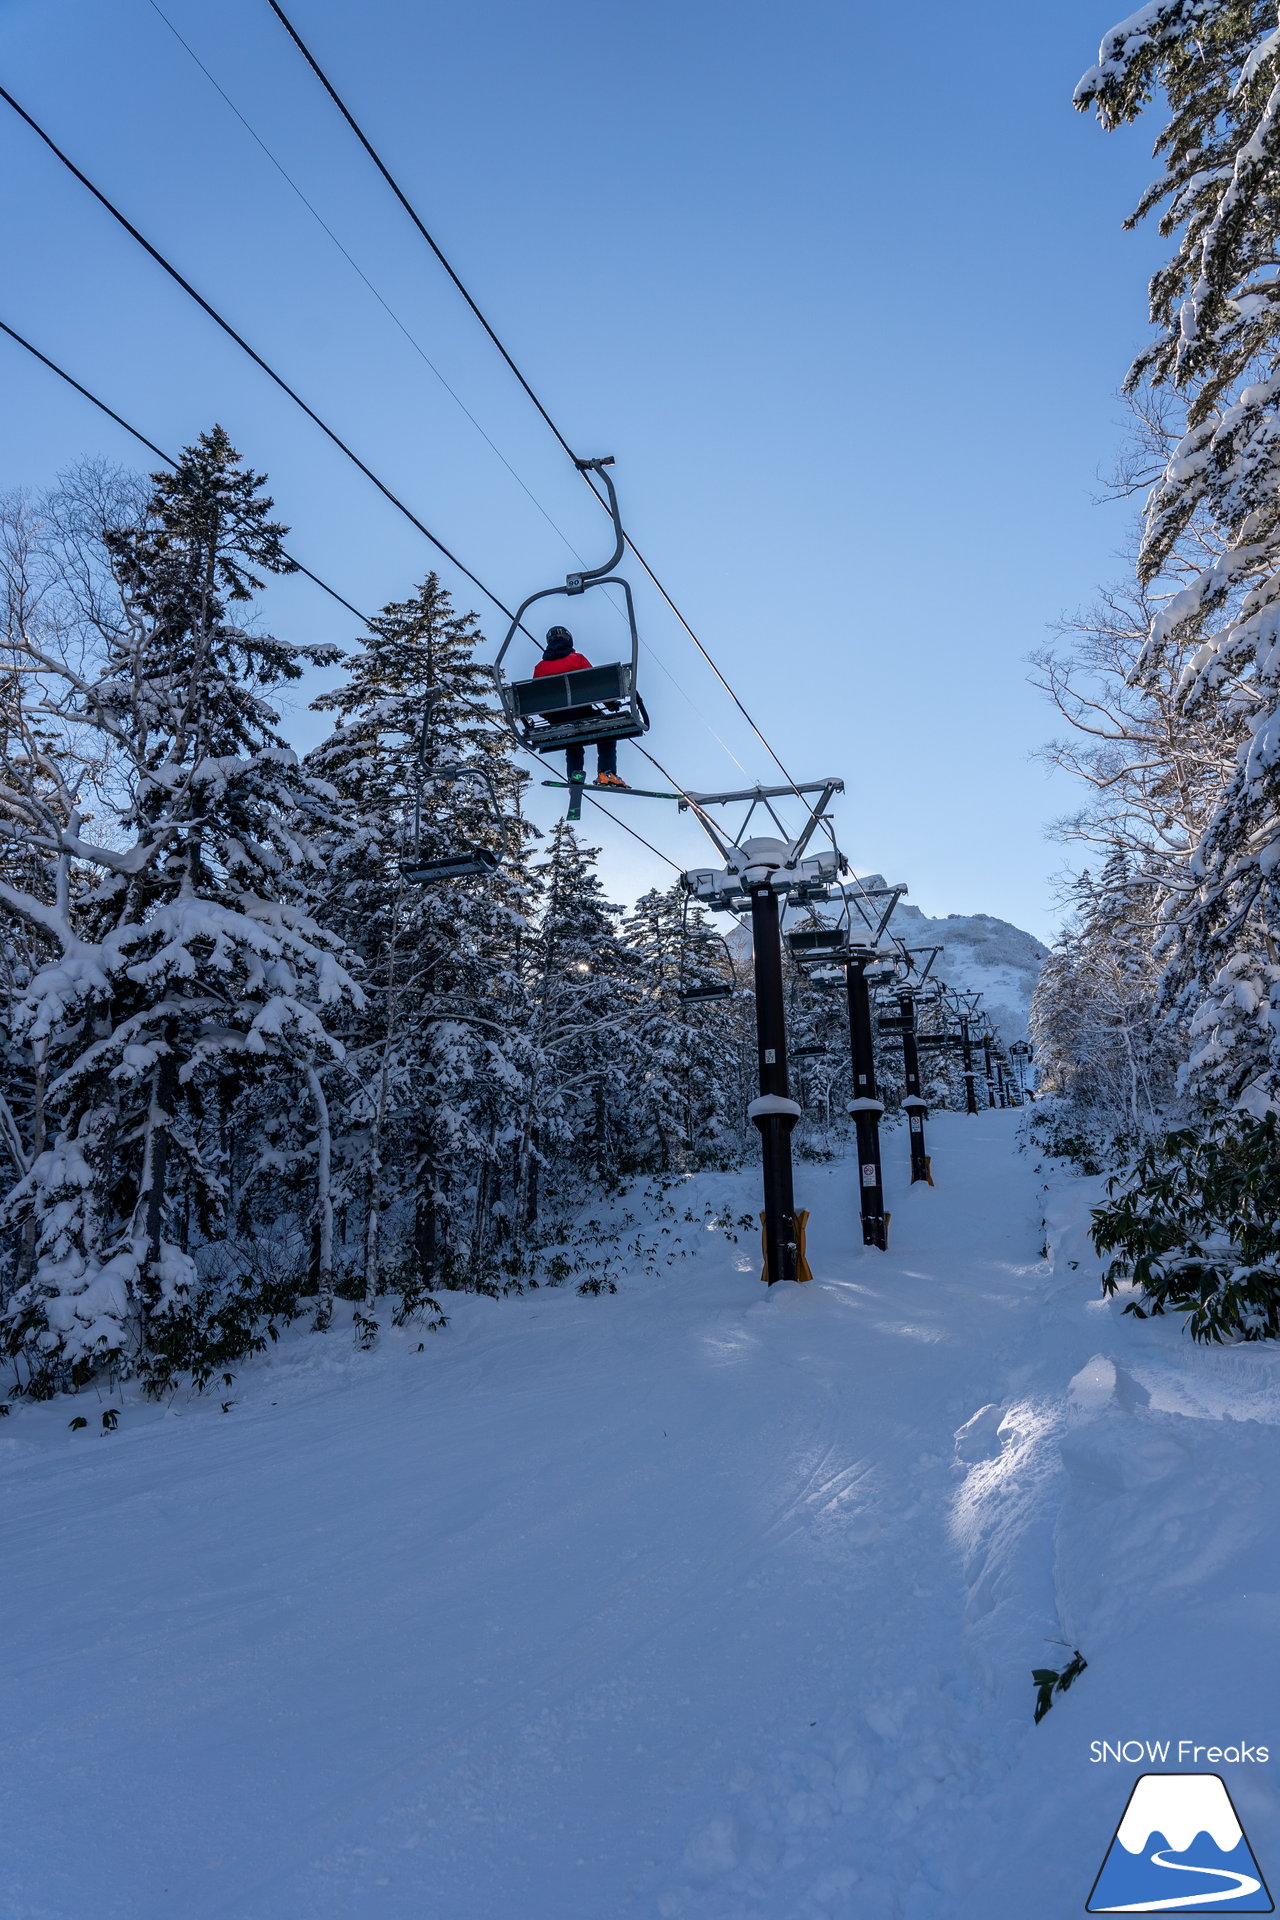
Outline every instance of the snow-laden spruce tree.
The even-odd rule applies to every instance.
[[[1175,1024],[1160,1015],[1160,966],[1153,952],[1152,899],[1160,897],[1160,879],[1126,852],[1113,853],[1097,876],[1083,875],[1074,885],[1075,916],[1045,963],[1033,999],[1030,1022],[1042,1092],[1066,1097],[1083,1108],[1094,1130],[1135,1144],[1159,1125],[1172,1107],[1181,1036]]]
[[[315,924],[306,905],[319,866],[314,837],[333,814],[327,791],[300,769],[264,696],[334,650],[290,646],[233,618],[271,574],[290,570],[260,477],[246,469],[218,427],[185,451],[174,472],[158,474],[141,520],[100,530],[117,598],[98,626],[105,657],[93,674],[28,634],[22,646],[50,710],[100,741],[118,814],[92,835],[75,805],[65,826],[33,824],[27,835],[59,864],[54,901],[13,883],[0,888],[8,913],[38,929],[57,951],[29,982],[17,1028],[46,1063],[45,1144],[6,1204],[34,1241],[32,1272],[8,1303],[9,1334],[33,1391],[81,1381],[106,1363],[139,1369],[153,1381],[185,1366],[199,1372],[251,1340],[253,1270],[231,1281],[199,1256],[227,1232],[238,1188],[252,1173],[262,1140],[239,1122],[249,1095],[265,1088],[278,1106],[311,1113],[312,1208],[321,1222],[321,1321],[327,1316],[331,1233],[328,1105],[321,1074],[341,1053],[327,1023],[343,1003],[357,998],[340,942]],[[66,878],[70,861],[86,876],[73,891]]]
[[[640,1074],[630,1109],[631,1153],[636,1165],[657,1171],[733,1161],[749,1144],[745,1108],[756,1087],[747,1092],[743,1060],[748,1029],[754,1047],[754,1003],[739,992],[735,969],[725,943],[711,927],[702,908],[686,898],[682,881],[671,888],[648,890],[623,922],[623,940],[641,963],[635,1033]],[[728,985],[738,996],[728,1001],[681,1002],[679,989]]]
[[[1172,890],[1166,907],[1169,982],[1192,1029],[1191,1090],[1202,1101],[1267,1103],[1280,1097],[1280,955],[1274,938],[1280,899],[1280,361],[1280,212],[1280,43],[1275,6],[1231,0],[1155,0],[1104,37],[1098,64],[1080,83],[1075,100],[1110,128],[1138,117],[1159,94],[1169,116],[1156,144],[1165,166],[1132,218],[1157,210],[1174,249],[1150,285],[1155,337],[1131,370],[1129,384],[1171,388],[1185,414],[1185,428],[1149,496],[1139,568],[1147,589],[1170,595],[1155,617],[1133,676],[1140,687],[1166,680],[1171,657],[1182,667],[1179,695],[1184,712],[1243,737],[1221,799],[1201,828],[1181,887]],[[1180,542],[1197,521],[1214,526],[1219,550],[1189,579],[1169,573]]]
[[[547,853],[533,867],[542,893],[535,939],[526,950],[525,981],[531,1004],[528,1065],[519,1104],[515,1146],[515,1229],[526,1232],[538,1218],[545,1191],[570,1205],[590,1192],[593,1182],[612,1180],[638,1166],[635,1138],[648,1059],[639,1021],[643,992],[643,965],[620,934],[621,909],[608,902],[593,865],[599,849],[581,847],[571,827],[561,820],[552,833]]]
[[[307,759],[309,770],[329,783],[340,800],[341,824],[327,839],[323,915],[361,956],[366,1005],[346,1018],[340,1159],[349,1230],[358,1243],[352,1266],[368,1327],[378,1294],[393,1287],[404,1311],[437,1287],[475,1284],[488,1279],[495,1228],[500,1239],[510,1211],[511,1146],[517,1101],[528,1071],[523,947],[528,943],[531,888],[525,865],[530,830],[521,818],[510,736],[497,723],[490,676],[474,656],[483,639],[474,614],[459,614],[433,572],[410,599],[384,607],[347,661],[343,683],[314,704],[339,716],[334,732]],[[464,849],[488,853],[498,862],[493,872],[423,885],[405,878],[406,870]]]
[[[27,656],[33,642],[58,655],[74,640],[74,622],[62,597],[46,519],[29,497],[15,493],[0,501],[0,883],[53,915],[62,896],[68,903],[77,878],[70,855],[60,845],[75,811],[75,790],[86,771],[71,743],[45,712],[42,685]],[[34,975],[58,951],[48,926],[32,915],[15,913],[0,896],[0,1163],[6,1170],[5,1188],[27,1176],[45,1144],[46,1049],[32,1044],[19,1029],[18,1017]],[[29,1222],[20,1236],[5,1235],[0,1263],[0,1312],[6,1312],[15,1287],[30,1276],[35,1237]]]

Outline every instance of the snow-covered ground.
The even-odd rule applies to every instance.
[[[1280,1745],[1274,1654],[1280,1599],[1274,1504],[1280,1476],[1280,1354],[1269,1348],[1193,1350],[1172,1323],[1137,1323],[1100,1298],[1081,1220],[1096,1183],[1069,1181],[1017,1147],[1017,1113],[932,1121],[936,1189],[905,1190],[905,1135],[886,1140],[894,1216],[888,1256],[860,1248],[849,1166],[798,1168],[816,1283],[764,1291],[753,1246],[702,1229],[690,1257],[605,1299],[545,1291],[507,1302],[455,1297],[447,1334],[390,1333],[370,1355],[297,1331],[220,1396],[153,1409],[122,1397],[119,1430],[103,1434],[95,1398],[18,1408],[0,1429],[4,1540],[3,1920],[771,1920],[1062,1920],[1080,1913],[1141,1763],[1091,1760],[1095,1740]],[[1280,1881],[1280,1810],[1272,1762],[1219,1763],[1264,1874]],[[1079,1646],[1089,1668],[1036,1727],[1031,1668],[1062,1665]],[[755,1204],[753,1174],[689,1181],[677,1209]],[[1046,1181],[1052,1260],[1040,1258]]]

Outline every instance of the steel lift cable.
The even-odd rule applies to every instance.
[[[172,457],[19,332],[0,319],[0,330],[169,467],[177,465]],[[678,873],[682,867],[599,801],[588,788],[583,796],[616,825]],[[370,618],[318,575],[287,554],[298,573],[308,579],[363,624],[368,625]],[[499,716],[464,699],[460,704],[509,736],[508,730]],[[540,768],[543,763],[534,752],[520,748]]]
[[[0,98],[27,124],[71,174],[78,180],[120,225],[169,276],[300,409],[412,525],[509,619],[512,612],[411,510],[293,388],[127,218],[102,191],[98,189],[7,90],[0,85]]]
[[[0,330],[19,345],[168,466],[173,467],[177,464],[172,457],[148,438],[17,331],[0,318]],[[294,570],[310,580],[324,592],[363,622],[367,618],[330,585],[291,555],[286,555]]]
[[[468,419],[580,564],[585,564],[576,547],[480,423],[419,342],[332,230],[303,190],[155,0],[148,2],[269,160]],[[282,12],[275,9],[292,38],[437,257],[565,450],[569,449],[491,327],[381,161]],[[696,702],[649,642],[642,641],[643,648],[697,713],[716,743],[745,774],[743,764],[709,724]],[[652,579],[652,574],[628,539],[628,545]],[[606,596],[622,618],[624,612],[612,596]],[[598,500],[602,498],[588,476],[588,484]]]
[[[157,0],[147,2],[299,200],[430,371],[576,559],[583,560],[567,536],[433,360],[418,339],[352,255],[286,167],[233,100]]]
[[[576,453],[409,199],[277,0],[266,0],[271,9],[414,226],[456,288],[565,454],[580,469]],[[788,783],[802,799],[792,777],[764,733],[632,538],[627,534],[626,545]],[[608,512],[608,504],[587,472],[582,475],[601,506]]]
[[[267,0],[271,9],[416,229],[437,259],[567,456],[576,462],[575,453],[507,350],[467,288],[329,79],[276,0]]]
[[[97,188],[10,93],[0,85],[0,99],[4,100],[44,143],[57,158],[144,250],[328,437],[399,511],[510,620],[512,610],[414,514],[407,506],[271,366],[183,275],[153,246],[101,190]],[[147,447],[172,465],[170,458],[67,375],[62,376]],[[678,865],[593,799],[592,804],[673,867]],[[327,585],[324,590],[363,620],[363,615]],[[23,345],[31,345],[7,326],[4,330]],[[37,352],[37,356],[59,374],[63,371]],[[315,580],[309,569],[299,566],[298,570]]]
[[[542,516],[563,541],[568,549],[581,564],[581,557],[568,536],[555,520],[485,429],[444,375],[431,359],[417,338],[401,319],[373,282],[350,253],[299,185],[228,94],[156,0],[149,0],[149,3],[162,21],[226,104],[274,167],[364,284],[425,364],[435,376],[441,385],[450,396],[524,492]],[[649,643],[642,641],[646,653],[670,680],[680,694],[697,713],[714,740],[720,745],[730,759],[741,768],[741,763],[710,725],[692,697],[677,678],[663,659],[657,654]],[[271,372],[252,350],[245,347],[266,371]],[[622,616],[622,610],[610,596],[606,596]],[[40,134],[52,148],[53,143],[48,140],[48,135]],[[158,260],[160,257],[153,248],[148,248]],[[29,116],[24,114],[29,123],[35,127]],[[141,241],[141,236],[135,233],[134,237]],[[287,387],[291,397],[297,398]],[[97,195],[107,204],[103,195]],[[206,311],[212,313],[212,309],[206,306]],[[312,412],[313,421],[318,417]],[[65,160],[65,156],[59,153],[59,157]],[[146,247],[146,241],[140,242]],[[368,474],[368,468],[362,469]],[[305,403],[298,401],[305,408]],[[77,175],[83,180],[85,176]],[[86,186],[91,184],[85,180]],[[193,297],[200,298],[193,293]],[[344,447],[343,451],[350,451]],[[167,266],[166,262],[160,263]],[[10,102],[16,106],[16,102]]]

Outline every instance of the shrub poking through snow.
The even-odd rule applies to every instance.
[[[1033,1670],[1032,1677],[1037,1689],[1037,1699],[1033,1722],[1038,1724],[1050,1710],[1055,1693],[1065,1693],[1088,1665],[1077,1648],[1070,1661],[1060,1670],[1046,1668]]]
[[[1280,1141],[1275,1113],[1260,1118],[1234,1111],[1218,1113],[1196,1128],[1177,1129],[1147,1147],[1127,1175],[1111,1180],[1112,1199],[1093,1213],[1092,1237],[1097,1250],[1115,1255],[1103,1280],[1104,1291],[1113,1295],[1123,1281],[1137,1285],[1140,1297],[1124,1307],[1139,1319],[1172,1311],[1184,1314],[1191,1337],[1197,1341],[1260,1340],[1280,1334]]]

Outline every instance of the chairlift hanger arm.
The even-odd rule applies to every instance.
[[[857,906],[860,917],[869,930],[873,928],[872,918],[863,903],[887,899],[888,903],[873,930],[873,943],[878,946],[886,931],[893,914],[900,900],[908,891],[906,884],[872,889],[859,888],[852,894],[845,888],[845,898]]]
[[[928,979],[936,960],[943,950],[939,945],[928,949],[904,950],[917,973],[916,986],[923,986]],[[923,968],[916,967],[917,955],[928,955]]]
[[[616,545],[613,554],[602,566],[594,569],[584,569],[568,576],[568,592],[581,591],[586,584],[606,584],[605,576],[610,575],[621,562],[626,548],[626,537],[621,521],[616,489],[607,468],[615,464],[613,455],[587,459],[575,459],[575,466],[582,474],[597,473],[603,482],[608,493],[608,509],[614,526]]]
[[[543,598],[558,595],[575,596],[584,592],[588,586],[616,584],[622,588],[627,604],[627,617],[633,640],[633,662],[634,666],[636,626],[633,600],[629,582],[614,572],[624,556],[626,543],[616,492],[611,476],[604,470],[614,462],[611,456],[574,462],[582,472],[594,471],[600,474],[609,495],[609,509],[615,532],[615,547],[608,559],[598,567],[581,569],[566,576],[565,583],[531,594],[518,608],[492,666],[496,675],[528,608]]]
[[[810,783],[775,787],[755,786],[747,789],[716,793],[688,792],[681,804],[697,806],[727,804],[742,801],[762,801],[775,798],[783,798],[812,793],[824,793],[827,797],[844,791],[843,780],[833,778]]]
[[[829,780],[823,784],[822,797],[811,810],[809,821],[798,839],[793,845],[793,858],[797,860],[802,857],[817,827],[825,818],[831,800],[836,792],[843,792],[843,781]]]

